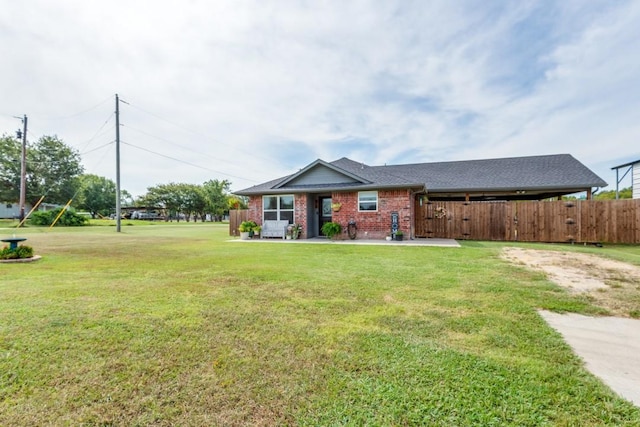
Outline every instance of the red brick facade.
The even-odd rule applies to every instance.
[[[399,213],[399,227],[408,237],[412,233],[412,213],[411,192],[407,190],[393,190],[389,191],[378,191],[378,211],[358,211],[358,193],[333,193],[331,202],[342,204],[340,210],[333,213],[333,221],[343,225],[343,238],[347,238],[346,227],[350,220],[355,220],[357,225],[357,239],[383,239],[391,232],[391,213],[395,211]]]
[[[350,220],[355,220],[357,225],[357,239],[384,239],[391,231],[391,212],[399,212],[399,228],[408,237],[413,235],[412,219],[414,207],[412,201],[413,196],[410,190],[384,190],[378,191],[378,210],[358,212],[358,192],[336,192],[332,194],[332,203],[341,205],[340,209],[333,212],[333,221],[343,226],[343,232],[338,238],[347,239],[347,226]],[[294,199],[295,222],[302,225],[302,233],[300,238],[308,238],[307,206],[312,205],[308,203],[308,197],[317,197],[312,194],[295,194]],[[249,201],[249,208],[248,218],[262,224],[262,196],[250,196]]]

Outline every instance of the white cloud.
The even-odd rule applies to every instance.
[[[1,68],[0,132],[12,133],[20,123],[10,116],[29,114],[32,136],[55,134],[84,152],[113,141],[113,118],[95,140],[90,140],[113,113],[115,92],[131,105],[122,104],[122,141],[206,168],[197,168],[123,144],[122,186],[139,195],[150,185],[173,181],[200,183],[213,178],[230,179],[237,189],[290,173],[319,157],[329,161],[344,156],[372,164],[450,160],[569,152],[612,182],[610,168],[624,156],[637,157],[640,57],[637,46],[640,8],[637,2],[525,2],[479,5],[475,2],[257,2],[186,2],[125,1],[105,2],[57,1],[4,2],[0,25],[0,52],[7,65]],[[113,144],[83,156],[87,171],[114,178]]]

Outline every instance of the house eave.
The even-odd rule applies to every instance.
[[[246,190],[234,193],[243,196],[254,196],[276,194],[308,194],[342,192],[367,191],[380,190],[408,189],[420,192],[424,192],[425,188],[424,184],[390,184],[383,185],[372,183],[370,184],[361,184],[345,186],[328,185],[324,186],[304,187],[290,187],[253,190]]]
[[[525,186],[519,187],[499,187],[493,188],[489,187],[481,188],[434,188],[427,189],[429,193],[476,193],[480,192],[495,193],[507,193],[528,192],[532,193],[553,192],[566,192],[567,194],[591,190],[593,188],[600,188],[608,185],[604,182],[589,185],[567,186],[541,186],[529,187]]]

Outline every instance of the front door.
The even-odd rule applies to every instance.
[[[322,230],[322,226],[326,223],[332,221],[332,206],[331,208],[332,201],[332,197],[319,197],[320,210],[319,215],[320,215],[319,222],[319,235],[323,235]]]

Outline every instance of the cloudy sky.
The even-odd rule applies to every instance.
[[[640,157],[640,0],[483,1],[449,0],[292,1],[172,1],[0,0],[0,134],[12,135],[22,124],[15,116],[27,115],[31,142],[43,135],[56,135],[81,153],[85,171],[115,180],[115,93],[121,97],[121,183],[133,196],[144,194],[149,186],[171,182],[202,183],[210,179],[229,179],[235,191],[294,172],[319,158],[329,161],[344,157],[374,165],[570,153],[615,187],[615,173],[609,168]]]

